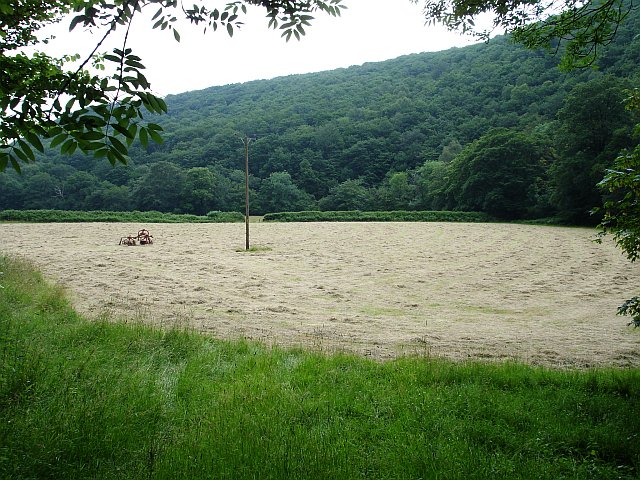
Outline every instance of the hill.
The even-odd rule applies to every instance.
[[[164,144],[150,146],[145,152],[140,145],[132,147],[130,165],[113,168],[106,162],[77,155],[64,159],[53,151],[36,164],[27,167],[23,176],[3,175],[0,179],[0,208],[133,209],[203,214],[213,210],[242,210],[244,201],[244,150],[239,134],[255,136],[249,147],[253,212],[311,209],[412,209],[467,208],[489,211],[493,208],[466,204],[458,188],[446,182],[456,156],[497,127],[519,133],[538,146],[536,162],[543,165],[527,174],[526,185],[537,185],[520,206],[507,212],[506,217],[542,216],[563,213],[577,218],[593,205],[570,205],[558,190],[562,175],[550,168],[562,154],[567,137],[591,136],[587,118],[568,118],[560,112],[577,111],[578,106],[566,103],[576,89],[587,84],[593,98],[596,92],[608,91],[607,102],[639,78],[640,40],[635,35],[640,26],[637,10],[599,61],[599,69],[562,73],[556,66],[557,58],[545,52],[528,51],[501,36],[486,43],[434,53],[416,54],[350,68],[217,87],[166,97],[170,113],[157,119],[164,129]],[[595,178],[618,147],[630,144],[631,116],[616,112],[604,131],[618,135],[612,145],[609,137],[600,150],[610,148],[606,160],[598,159]],[[589,191],[580,202],[593,203],[594,193]],[[569,124],[578,130],[570,133],[562,129]],[[600,151],[589,153],[594,160]]]

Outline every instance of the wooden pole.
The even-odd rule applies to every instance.
[[[249,216],[250,212],[249,207],[249,170],[248,155],[249,137],[245,136],[244,140],[245,148],[245,216],[246,238],[246,250],[248,251],[250,247],[249,232]]]

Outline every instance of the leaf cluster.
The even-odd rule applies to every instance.
[[[565,71],[590,66],[594,64],[602,48],[610,44],[616,36],[619,26],[631,12],[633,3],[623,0],[604,0],[592,2],[586,2],[574,5],[558,14],[537,22],[521,26],[513,31],[514,39],[528,48],[542,48],[557,54],[564,47],[561,66]]]
[[[103,56],[100,60],[114,66],[106,76],[92,74],[83,68],[93,57],[106,37],[120,25],[130,25],[134,12],[140,10],[139,2],[126,2],[117,6],[111,6],[114,10],[110,16],[98,9],[98,3],[83,4],[84,13],[73,18],[70,30],[81,23],[86,26],[96,26],[103,22],[108,22],[108,29],[92,53],[76,70],[68,71],[64,69],[64,60],[52,58],[42,53],[36,53],[30,56],[10,50],[32,44],[35,32],[47,22],[17,21],[14,29],[22,32],[22,43],[7,45],[0,52],[0,64],[7,73],[6,81],[2,82],[0,93],[0,172],[10,164],[19,172],[21,164],[35,161],[34,149],[44,153],[41,138],[50,140],[53,147],[59,147],[62,153],[71,154],[77,150],[107,159],[113,164],[117,162],[126,163],[129,147],[137,135],[144,144],[149,137],[160,142],[159,125],[143,121],[145,112],[156,113],[166,112],[166,105],[163,100],[150,93],[150,84],[142,72],[145,67],[126,45],[127,34],[123,41],[123,47]],[[45,3],[27,2],[48,21],[55,21],[67,8]],[[2,13],[2,23],[14,20],[15,12]]]
[[[602,47],[610,44],[617,32],[618,27],[633,9],[633,3],[627,0],[492,0],[479,2],[474,0],[424,0],[424,13],[428,24],[441,23],[452,30],[457,30],[487,40],[494,31],[512,33],[515,40],[529,48],[542,48],[562,54],[562,67],[568,70],[593,65]],[[484,17],[491,17],[491,28],[477,27],[476,22]]]

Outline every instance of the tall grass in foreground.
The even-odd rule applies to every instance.
[[[19,262],[0,258],[0,363],[0,478],[194,479],[297,478],[323,479],[494,478],[558,479],[563,478],[637,478],[640,474],[640,374],[638,370],[557,371],[512,364],[455,363],[430,359],[406,358],[382,364],[346,355],[327,356],[296,350],[270,349],[255,343],[218,341],[195,333],[155,330],[141,325],[86,321],[71,309],[61,289],[44,284],[40,275]]]

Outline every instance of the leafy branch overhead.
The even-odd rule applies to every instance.
[[[134,17],[145,9],[156,9],[151,28],[171,31],[176,41],[180,41],[180,35],[175,26],[179,15],[196,25],[204,25],[204,30],[223,28],[231,37],[242,24],[241,20],[249,5],[261,7],[266,10],[270,27],[282,30],[282,37],[300,39],[317,11],[338,17],[344,7],[339,0],[248,0],[229,2],[223,9],[211,8],[202,2],[186,9],[175,0],[122,0],[112,3],[100,0],[81,1],[34,0],[12,3],[0,0],[0,67],[6,76],[0,84],[0,172],[10,165],[19,172],[21,164],[35,161],[35,151],[43,152],[47,141],[63,153],[70,154],[78,150],[115,163],[126,163],[130,146],[136,138],[146,147],[150,141],[161,142],[161,127],[147,120],[147,114],[160,114],[168,111],[164,100],[153,93],[150,81],[145,77],[143,60],[128,46],[128,36]],[[70,31],[82,27],[98,33],[95,49],[85,58],[69,57],[57,59],[42,53],[26,54],[24,48],[40,44],[35,34],[45,26],[59,21],[71,13]],[[107,38],[114,35],[121,35],[121,46],[106,54],[101,54],[100,49]],[[68,70],[67,63],[76,60],[82,60],[77,68]]]
[[[632,2],[627,0],[488,0],[479,2],[475,0],[424,0],[424,14],[428,24],[440,23],[452,30],[456,30],[487,39],[493,31],[512,33],[515,41],[529,48],[543,48],[562,55],[562,67],[567,70],[593,65],[602,47],[608,45],[616,34],[618,25],[626,18],[634,7]],[[481,26],[486,18],[490,18],[490,27]],[[410,0],[417,3],[423,0]]]

